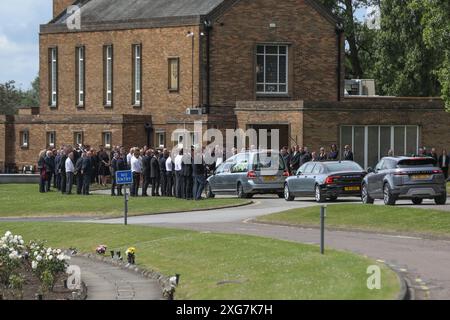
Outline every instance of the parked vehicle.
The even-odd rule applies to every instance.
[[[240,198],[249,198],[256,194],[277,194],[281,199],[283,196],[283,190],[284,182],[289,173],[283,159],[278,151],[271,150],[267,151],[248,151],[240,153],[230,158],[217,167],[213,175],[207,179],[207,183],[205,188],[206,196],[211,198],[218,194],[236,194]]]
[[[365,178],[362,184],[362,202],[368,204],[372,204],[375,199],[383,199],[386,205],[394,205],[398,199],[411,199],[414,204],[421,204],[424,199],[434,199],[436,204],[442,205],[446,203],[447,196],[445,179],[442,170],[436,166],[436,160],[430,157],[384,157],[377,165],[374,169],[368,168],[369,173]]]
[[[355,196],[359,197],[361,194],[361,182],[366,173],[363,168],[353,161],[331,161],[329,162],[309,162],[300,167],[295,175],[286,179],[284,190],[284,198],[288,201],[293,201],[295,197],[304,196],[314,196],[317,202],[323,202],[328,199],[334,201],[341,197],[348,197]]]

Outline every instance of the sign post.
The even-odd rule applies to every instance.
[[[127,170],[125,171],[117,171],[115,174],[116,184],[119,185],[123,185],[124,187],[124,224],[127,225],[128,223],[128,206],[129,196],[127,190],[127,185],[132,185],[133,181],[133,177],[132,172],[131,170]]]
[[[327,206],[326,205],[322,205],[321,207],[320,214],[320,251],[322,255],[324,254],[325,236],[325,224],[326,210]]]

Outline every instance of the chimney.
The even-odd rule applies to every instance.
[[[60,14],[68,7],[74,3],[76,1],[74,0],[53,0],[53,18],[57,17]]]

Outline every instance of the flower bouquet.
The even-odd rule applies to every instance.
[[[107,246],[105,245],[99,245],[96,249],[96,253],[102,255],[104,255],[105,254],[107,250]]]
[[[128,263],[134,265],[135,263],[135,258],[136,248],[132,247],[129,247],[126,251],[127,259]]]

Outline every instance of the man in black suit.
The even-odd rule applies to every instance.
[[[354,158],[353,153],[349,145],[345,145],[344,150],[344,160],[349,161],[354,161]]]
[[[152,187],[152,196],[160,196],[159,191],[160,181],[161,177],[159,161],[158,160],[159,153],[156,149],[151,157],[150,164],[150,176]]]
[[[449,154],[448,154],[446,149],[444,149],[443,148],[442,153],[439,157],[438,162],[439,167],[441,168],[444,174],[446,180],[447,178],[448,180],[449,173],[450,159]]]
[[[160,178],[161,191],[161,195],[163,196],[167,196],[167,187],[166,170],[166,166],[165,166],[168,155],[168,153],[167,149],[163,149],[163,151],[160,156],[158,160],[160,169],[160,174],[161,180]]]
[[[150,186],[151,180],[151,159],[153,155],[151,150],[147,150],[142,158],[142,171],[143,179],[142,196],[146,197],[147,195],[148,197],[147,191],[149,184]]]
[[[82,194],[85,195],[89,195],[89,189],[91,181],[91,178],[94,173],[93,170],[93,166],[92,162],[93,162],[92,156],[92,152],[90,150],[88,153],[87,151],[87,155],[84,159],[83,157],[82,166],[82,170],[81,172],[83,176],[83,183]]]
[[[51,184],[52,178],[54,174],[55,170],[55,161],[53,153],[50,149],[49,151],[46,152],[45,163],[46,168],[47,172],[47,182],[46,191],[51,191]]]
[[[82,157],[79,157],[75,164],[75,171],[77,187],[77,193],[78,195],[82,194],[83,181],[82,166],[83,159],[86,157],[86,153],[84,151],[81,156]]]
[[[182,174],[184,178],[184,198],[188,200],[193,200],[193,159],[192,155],[194,151],[193,147],[190,152],[192,153],[187,153],[183,155],[182,168]]]
[[[311,161],[312,159],[311,155],[308,150],[309,149],[305,146],[306,147],[301,148],[300,157],[300,166],[301,166],[306,163]]]
[[[294,175],[296,173],[300,166],[301,151],[299,146],[298,145],[294,147],[294,152],[292,155],[290,163],[291,171]]]
[[[288,149],[285,145],[280,151],[282,157],[286,166],[287,169],[290,173],[290,162],[291,158],[289,153],[287,151]]]

